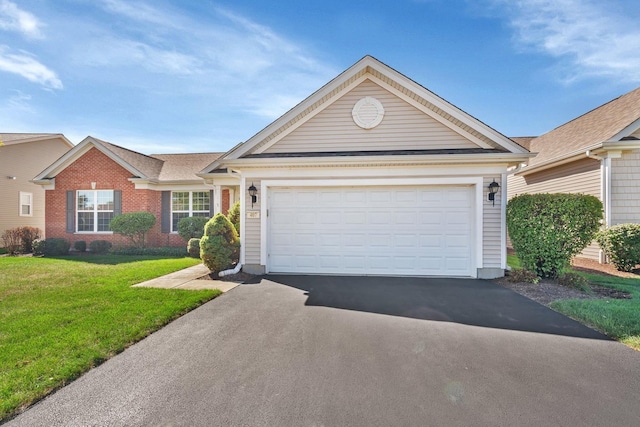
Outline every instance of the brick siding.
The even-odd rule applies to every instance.
[[[67,233],[66,228],[66,191],[91,190],[91,183],[96,182],[95,190],[122,190],[122,213],[126,213],[143,211],[152,213],[156,218],[156,223],[147,236],[147,245],[156,247],[163,246],[182,246],[187,244],[178,234],[161,232],[161,192],[153,190],[136,190],[134,184],[127,179],[134,177],[131,173],[97,149],[92,148],[62,171],[55,178],[55,190],[46,190],[46,236],[64,238],[73,243],[80,240],[85,241],[88,245],[95,240],[107,240],[113,244],[127,246],[131,243],[123,236],[115,234],[87,233]],[[229,204],[227,191],[226,203],[227,209]],[[226,202],[223,197],[223,207]]]

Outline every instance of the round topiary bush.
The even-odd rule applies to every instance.
[[[538,276],[555,278],[569,266],[571,258],[581,252],[593,239],[600,226],[602,215],[602,202],[595,197],[589,195],[556,193],[558,194],[525,194],[514,197],[507,203],[507,227],[513,247],[524,268],[533,272]]]
[[[154,225],[156,221],[156,217],[152,214],[148,212],[132,212],[118,215],[113,218],[110,223],[110,229],[114,232],[125,236],[130,240],[134,247],[141,248],[145,247],[147,233]]]
[[[596,236],[596,240],[601,248],[607,255],[614,266],[621,271],[632,271],[634,267],[640,263],[640,224],[620,224],[608,228],[599,232]]]
[[[200,256],[200,239],[198,238],[190,238],[188,242],[187,247],[187,251],[190,257],[197,258],[201,257]]]
[[[201,238],[204,233],[204,225],[208,222],[209,218],[205,217],[199,217],[186,217],[179,220],[177,224],[178,233],[184,240],[188,242],[191,238]]]
[[[219,272],[231,268],[234,264],[238,262],[240,245],[239,238],[234,226],[225,215],[218,213],[206,223],[204,230],[204,235],[200,241],[200,256],[206,266],[213,272]]]

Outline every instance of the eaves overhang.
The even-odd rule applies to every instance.
[[[343,167],[347,166],[356,167],[386,166],[448,164],[475,164],[504,163],[508,165],[517,165],[523,162],[527,162],[536,153],[502,153],[441,155],[414,155],[392,156],[374,156],[340,157],[333,156],[323,157],[296,157],[274,158],[253,158],[227,159],[222,161],[222,166],[231,169],[256,168],[303,167]],[[208,176],[208,174],[200,174],[199,176]]]

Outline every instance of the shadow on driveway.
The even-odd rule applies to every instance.
[[[410,278],[367,276],[363,277],[287,275],[265,275],[261,283],[268,281],[306,291],[308,295],[306,306],[321,306],[434,321],[450,322],[483,327],[604,340],[610,340],[610,338],[544,306],[487,280],[436,278]]]

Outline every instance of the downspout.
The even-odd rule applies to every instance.
[[[601,195],[604,206],[604,227],[606,228],[610,226],[611,222],[611,159],[609,156],[605,157],[599,156],[591,153],[591,150],[587,150],[585,154],[589,158],[600,161],[601,179]],[[599,263],[606,263],[604,252],[600,249],[599,254]]]
[[[230,275],[234,275],[239,273],[242,267],[242,265],[239,261],[234,269],[230,269],[219,272],[219,277],[222,277]]]

